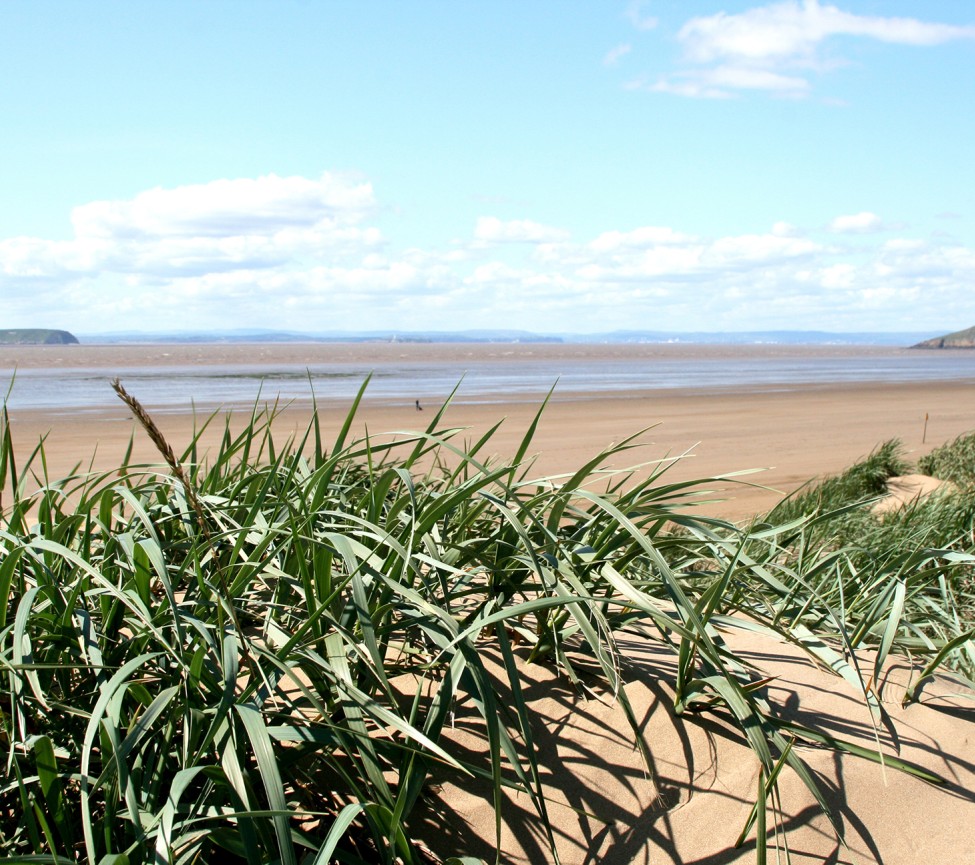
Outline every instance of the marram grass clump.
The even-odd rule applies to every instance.
[[[969,489],[975,486],[975,433],[967,433],[933,450],[918,460],[918,469],[924,473]]]
[[[574,682],[579,656],[619,701],[649,772],[653,743],[644,742],[622,686],[620,635],[655,638],[673,654],[675,709],[690,724],[701,713],[719,715],[735,725],[760,762],[762,791],[745,826],[729,828],[729,845],[757,835],[757,860],[764,861],[781,772],[796,772],[832,820],[831,806],[792,743],[806,741],[848,749],[824,732],[784,720],[760,675],[731,654],[718,632],[739,621],[817,652],[810,627],[852,652],[869,647],[878,666],[906,647],[936,664],[965,641],[957,634],[918,648],[910,601],[922,590],[911,583],[935,555],[922,550],[887,574],[876,574],[875,602],[838,613],[823,586],[826,572],[849,581],[841,550],[807,551],[800,564],[793,545],[808,542],[801,519],[751,532],[694,514],[692,503],[706,481],[668,483],[662,461],[620,478],[599,468],[638,443],[634,436],[566,476],[533,478],[528,454],[534,423],[512,461],[489,459],[490,434],[463,448],[436,412],[428,428],[385,444],[349,436],[359,396],[334,442],[325,443],[317,414],[302,435],[280,440],[272,430],[276,409],[256,409],[242,433],[227,426],[218,448],[204,457],[198,433],[180,452],[162,436],[141,404],[117,388],[164,458],[160,465],[121,464],[113,473],[46,478],[42,444],[18,464],[5,411],[0,426],[0,590],[0,663],[5,674],[0,727],[0,857],[18,861],[126,863],[406,863],[457,862],[466,850],[432,848],[415,840],[417,815],[431,797],[430,778],[468,775],[487,780],[496,809],[505,788],[521,790],[532,804],[552,861],[559,861],[532,736],[537,711],[518,685],[523,662],[549,663]],[[481,751],[455,753],[444,733],[460,700],[483,718]],[[887,756],[886,763],[938,783],[937,777]],[[486,653],[500,659],[503,682],[484,663]]]
[[[975,436],[966,434],[920,458],[917,470],[950,482],[943,490],[892,509],[875,509],[889,479],[916,470],[905,458],[902,442],[891,439],[841,474],[813,481],[773,509],[765,519],[779,529],[774,532],[781,547],[778,561],[804,562],[804,572],[821,576],[808,581],[815,593],[805,612],[821,629],[831,630],[829,609],[842,610],[844,620],[858,620],[861,610],[874,609],[878,597],[895,590],[903,593],[903,650],[927,652],[934,646],[951,645],[951,650],[933,656],[970,680],[975,679],[975,581],[972,553],[975,549],[975,498],[971,496],[972,456]],[[814,562],[840,562],[840,567],[823,567]],[[856,625],[862,629],[869,616]]]
[[[910,469],[910,464],[904,456],[904,448],[899,440],[893,439],[882,444],[866,457],[860,460],[839,475],[829,476],[808,484],[776,506],[769,516],[771,520],[785,522],[800,516],[806,516],[812,513],[828,513],[882,496],[886,491],[887,481],[892,477],[906,474]]]

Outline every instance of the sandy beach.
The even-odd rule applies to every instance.
[[[536,459],[532,475],[551,475],[574,470],[608,446],[642,430],[639,447],[614,456],[605,466],[617,470],[647,462],[649,472],[661,460],[682,457],[668,470],[665,480],[705,478],[758,470],[739,479],[749,485],[724,481],[709,484],[701,511],[739,521],[764,510],[811,478],[840,471],[887,439],[901,438],[910,460],[975,427],[974,379],[918,383],[834,383],[777,388],[635,390],[562,395],[556,390],[544,412],[528,453]],[[562,357],[599,359],[637,357],[731,357],[741,346],[469,345],[420,344],[228,345],[76,346],[9,348],[0,351],[0,369],[74,365],[109,370],[150,365],[296,363],[395,363],[397,358],[438,362],[458,367],[501,358],[515,364]],[[49,476],[58,479],[79,464],[99,470],[113,468],[134,434],[136,460],[157,461],[155,450],[121,404],[80,412],[29,410],[11,412],[16,451],[23,456],[44,436]],[[494,423],[504,419],[488,450],[499,456],[512,456],[546,395],[542,394],[485,404],[460,403],[449,406],[440,426],[461,429],[458,440],[475,440]],[[411,401],[392,402],[371,398],[368,391],[356,418],[355,432],[378,437],[420,429],[431,421],[437,406],[427,403],[419,414]],[[190,404],[181,411],[169,409],[154,416],[178,452],[191,440],[194,427],[209,411],[194,416]],[[327,434],[335,435],[347,415],[350,400],[320,401],[319,416]],[[282,412],[275,425],[283,436],[308,424],[311,408],[296,402]],[[876,349],[748,347],[758,357],[773,358],[801,352],[872,352]],[[224,425],[221,417],[202,440],[212,444]],[[235,411],[231,423],[243,422],[246,412]]]
[[[899,438],[911,460],[975,427],[975,378],[921,383],[828,383],[773,387],[650,389],[553,395],[542,415],[529,451],[534,477],[572,472],[611,445],[639,432],[639,446],[606,460],[605,468],[645,474],[675,460],[661,482],[713,477],[696,508],[703,514],[744,522],[812,478],[841,471],[886,440]],[[657,764],[655,783],[644,772],[621,710],[608,696],[583,698],[542,664],[525,668],[523,686],[536,702],[542,774],[564,863],[694,862],[706,865],[755,861],[755,834],[737,851],[730,847],[748,816],[759,766],[734,730],[705,718],[692,722],[673,714],[672,658],[651,641],[628,646],[627,691]],[[967,861],[975,847],[970,835],[975,769],[971,759],[971,695],[948,679],[932,682],[919,703],[902,709],[900,699],[912,673],[905,661],[893,662],[881,698],[897,725],[897,740],[880,730],[882,749],[945,776],[941,788],[845,755],[799,746],[846,831],[847,848],[838,842],[805,787],[791,774],[784,779],[778,819],[788,832],[793,861],[907,865],[919,861]],[[66,347],[0,350],[0,369],[58,367],[67,362],[107,371],[150,365],[300,363],[318,356],[340,364],[394,363],[399,356],[458,366],[501,358],[520,364],[542,356],[634,357],[649,351],[668,358],[732,355],[741,348],[668,346],[270,346],[230,345]],[[12,436],[20,462],[42,438],[50,479],[80,469],[112,470],[133,438],[134,460],[159,463],[159,455],[121,402],[87,410],[12,410]],[[860,697],[790,647],[752,634],[725,635],[772,679],[777,699],[814,723],[871,749],[877,741]],[[421,832],[434,842],[492,858],[495,822],[485,790],[445,781]],[[447,408],[438,429],[456,428],[459,441],[473,441],[503,418],[484,455],[514,455],[545,397],[541,391],[533,398],[456,403]],[[435,417],[437,405],[374,398],[367,393],[354,422],[354,433],[384,440],[424,428]],[[548,861],[532,810],[524,797],[508,795],[503,806],[502,861],[521,863]],[[189,407],[152,412],[177,452],[186,447],[208,410],[195,416]],[[327,441],[338,432],[350,408],[349,400],[324,400],[317,407]],[[282,439],[309,424],[311,407],[299,402],[285,408],[274,423]],[[461,707],[449,738],[461,750],[483,741]],[[226,415],[218,415],[201,439],[212,448],[223,430]],[[766,358],[797,349],[758,347],[755,356]],[[237,428],[246,422],[248,412],[237,409],[227,422]]]

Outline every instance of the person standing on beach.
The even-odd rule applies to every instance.
[[[416,411],[421,411],[423,410],[420,404],[420,402],[418,399],[415,401],[415,405]]]

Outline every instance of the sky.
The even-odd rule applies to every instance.
[[[815,0],[680,2],[673,0],[412,0],[154,0],[0,0],[0,328],[53,327],[84,334],[251,329],[304,331],[521,329],[538,332],[806,330],[948,332],[975,324],[975,4],[958,0]]]

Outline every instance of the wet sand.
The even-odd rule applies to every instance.
[[[612,456],[605,465],[616,469],[684,455],[665,475],[664,481],[703,478],[756,469],[764,470],[742,479],[769,489],[724,482],[707,485],[716,492],[698,507],[707,514],[740,520],[762,511],[811,478],[840,471],[887,439],[901,438],[912,460],[958,435],[975,429],[975,379],[929,383],[799,385],[786,390],[751,388],[734,391],[652,390],[561,396],[556,392],[543,414],[528,454],[536,457],[533,476],[571,472],[612,444],[644,429],[640,447]],[[118,369],[143,364],[236,363],[393,362],[398,356],[450,364],[502,358],[524,362],[527,358],[572,356],[592,358],[650,356],[719,357],[742,351],[742,346],[590,346],[483,344],[358,344],[332,345],[189,345],[33,347],[0,351],[0,366],[74,365]],[[61,477],[78,464],[106,470],[116,465],[134,434],[136,460],[158,461],[152,445],[120,404],[116,407],[83,412],[19,411],[12,416],[13,439],[21,459],[44,435],[49,477]],[[456,404],[447,409],[441,426],[463,428],[458,440],[475,440],[494,423],[505,419],[484,455],[513,456],[545,394],[539,393],[535,401],[488,404]],[[417,413],[411,401],[393,405],[367,396],[357,416],[355,432],[375,436],[420,429],[432,420],[436,405]],[[190,442],[195,421],[189,405],[184,412],[156,413],[157,421],[178,452]],[[748,346],[758,356],[803,353],[890,353],[890,349],[861,348]],[[329,438],[337,433],[350,407],[350,400],[319,402],[320,419]],[[282,436],[309,423],[311,407],[294,403],[275,422]],[[212,445],[224,425],[221,418],[202,440]],[[235,411],[231,423],[243,423],[247,412]]]
[[[795,345],[764,344],[759,345],[668,343],[507,343],[377,342],[282,343],[169,343],[37,346],[0,346],[0,369],[69,366],[84,368],[121,368],[141,365],[162,366],[259,364],[314,365],[321,363],[380,364],[402,361],[459,364],[506,360],[513,362],[562,359],[587,360],[740,358],[851,357],[885,356],[910,350],[883,346]]]

